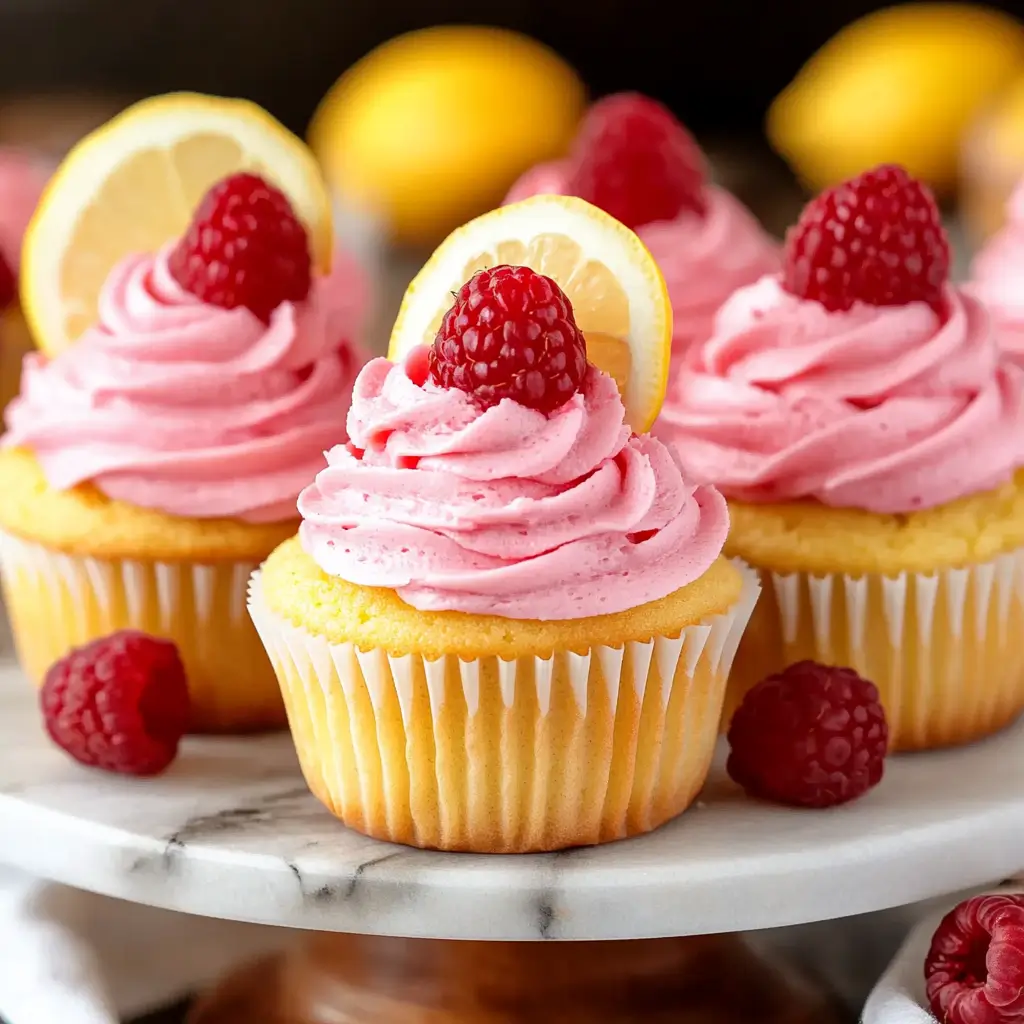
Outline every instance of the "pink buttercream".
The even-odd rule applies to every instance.
[[[816,302],[799,299],[785,291],[777,277],[771,276],[737,292],[719,311],[714,337],[694,348],[678,374],[654,432],[675,445],[682,464],[697,479],[716,483],[729,497],[756,502],[814,499],[831,506],[858,508],[880,513],[901,513],[934,506],[1005,483],[1021,462],[1024,424],[1024,372],[1001,359],[982,303],[951,288],[947,292],[948,316],[943,320],[923,302],[895,308],[858,305],[846,313],[832,313]]]
[[[680,354],[694,342],[704,340],[711,332],[717,309],[736,289],[780,269],[779,245],[767,235],[750,212],[728,191],[711,185],[706,190],[707,210],[703,218],[688,210],[673,221],[657,222],[641,227],[637,232],[658,263],[665,278],[673,308],[674,335],[673,346],[675,354]],[[536,166],[519,180],[506,198],[505,204],[539,194],[563,194],[567,191],[569,171],[565,160]]]
[[[1006,224],[990,241],[973,262],[969,290],[980,298],[988,307],[994,323],[998,342],[1015,362],[1024,367],[1024,182],[1020,183],[1008,203]]]
[[[130,257],[112,272],[100,295],[99,324],[49,363],[40,354],[26,357],[21,394],[7,409],[5,445],[31,448],[52,487],[62,490],[90,480],[109,497],[186,517],[234,517],[253,522],[285,520],[296,515],[296,497],[321,464],[323,450],[339,438],[349,406],[351,385],[362,358],[352,340],[364,303],[364,281],[350,262],[338,261],[329,278],[315,278],[309,297],[302,304],[282,303],[267,326],[246,309],[227,310],[208,305],[182,290],[169,274],[165,251],[156,256]]]
[[[523,619],[559,620],[617,612],[666,596],[703,575],[721,551],[729,524],[724,500],[715,489],[689,484],[669,450],[655,439],[633,436],[623,422],[624,410],[613,380],[591,367],[581,392],[549,417],[508,400],[482,412],[464,392],[417,384],[409,369],[378,358],[367,365],[357,379],[348,420],[349,442],[327,452],[327,465],[299,498],[301,543],[325,572],[359,585],[394,588],[407,603],[420,610],[450,610]]]
[[[19,150],[0,149],[0,253],[16,275],[20,265],[22,239],[40,198],[46,181],[46,176],[40,164]]]

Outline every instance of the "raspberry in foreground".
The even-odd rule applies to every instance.
[[[470,394],[482,408],[488,408],[507,398],[547,414],[564,405],[580,388],[587,369],[586,344],[566,295],[553,280],[526,267],[502,265],[476,273],[456,294],[454,304],[445,315],[429,353],[430,380],[442,388],[455,388]]]
[[[186,233],[169,254],[169,271],[182,288],[205,302],[226,309],[245,307],[266,323],[281,302],[305,300],[311,285],[311,259],[307,234],[284,194],[255,174],[239,173],[220,181],[203,198]]]
[[[667,108],[654,100],[633,92],[609,96],[593,105],[584,118],[570,160],[570,176],[565,190],[596,205],[633,230],[656,221],[672,220],[687,210],[702,216],[706,211],[705,183],[707,178],[703,154],[691,135]]]
[[[0,255],[0,312],[13,305],[17,295],[17,283],[13,271],[1,252]]]
[[[946,915],[936,930],[924,967],[926,993],[932,1011],[938,1020],[952,1024],[1017,1024],[1024,1019],[1024,895],[980,895],[964,901]]]
[[[748,693],[732,718],[728,733],[730,752],[726,767],[731,778],[753,796],[792,806],[823,808],[847,802],[864,794],[882,779],[888,742],[888,727],[876,687],[849,668],[830,667],[804,660],[760,681]]]
[[[176,758],[179,741],[188,729],[190,709],[186,674],[175,644],[133,630],[124,630],[94,641],[67,654],[47,670],[40,695],[44,724],[53,741],[81,764],[119,773],[144,776],[159,774]]]
[[[847,311],[857,302],[878,306],[896,306],[921,301],[941,312],[950,269],[950,246],[934,199],[929,189],[898,166],[884,165],[827,190],[807,204],[796,224],[788,231],[784,248],[783,285],[792,295],[816,301],[832,312]]]

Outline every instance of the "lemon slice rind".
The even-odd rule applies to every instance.
[[[152,98],[136,103],[80,141],[69,153],[46,187],[25,236],[22,255],[21,302],[34,337],[41,349],[53,355],[74,341],[65,331],[66,310],[74,306],[61,291],[61,272],[77,226],[113,174],[130,159],[152,151],[170,151],[176,144],[205,135],[235,142],[245,157],[238,167],[224,167],[208,185],[231,173],[253,169],[282,189],[306,227],[315,264],[321,271],[329,271],[332,248],[331,204],[327,188],[315,159],[304,143],[259,106],[248,101],[180,92]],[[182,200],[172,215],[183,233],[194,213]],[[175,204],[172,175],[166,175],[166,193],[153,196],[154,203]]]
[[[493,252],[507,243],[518,243],[526,247],[545,236],[563,236],[578,246],[585,260],[601,262],[621,286],[628,301],[628,333],[621,340],[629,349],[631,369],[622,389],[627,421],[639,434],[648,431],[659,414],[665,396],[671,352],[672,316],[666,285],[657,263],[635,233],[607,214],[583,200],[574,197],[541,195],[489,212],[457,229],[439,246],[408,287],[395,322],[388,353],[391,361],[400,361],[416,345],[430,342],[440,316],[450,305],[450,294],[462,286],[464,269],[480,254]],[[535,271],[550,273],[548,269],[528,261]],[[551,274],[564,289],[568,284]]]

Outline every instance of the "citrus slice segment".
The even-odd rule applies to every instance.
[[[590,204],[575,197],[541,195],[489,212],[453,232],[435,251],[406,291],[391,337],[388,357],[397,362],[417,345],[432,343],[454,293],[480,269],[506,264],[527,266],[554,279],[572,302],[577,323],[586,337],[589,360],[617,380],[624,401],[627,421],[638,433],[649,430],[661,409],[668,378],[672,328],[671,307],[663,277],[654,259],[633,231]]]
[[[47,187],[25,236],[21,272],[21,302],[38,346],[51,356],[63,350],[96,320],[99,292],[111,269],[129,254],[153,252],[184,233],[201,198],[214,183],[241,170],[259,174],[284,192],[308,231],[313,258],[319,269],[329,270],[332,245],[330,200],[319,167],[305,144],[261,108],[247,101],[177,93],[138,102],[82,140],[68,155]]]

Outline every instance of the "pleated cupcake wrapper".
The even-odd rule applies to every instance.
[[[963,742],[999,729],[1024,708],[1024,646],[1020,639],[1024,625],[1024,550],[1017,550],[972,566],[944,570],[931,574],[904,572],[895,576],[831,574],[767,574],[767,593],[742,648],[729,700],[730,711],[741,694],[761,676],[802,658],[849,665],[878,685],[885,705],[894,748],[911,749]],[[780,651],[766,654],[760,624],[775,602]]]
[[[175,640],[187,669],[192,702],[194,728],[203,731],[242,731],[283,726],[286,720],[274,674],[246,611],[247,586],[256,564],[242,561],[209,564],[97,558],[65,554],[0,532],[0,574],[20,662],[37,685],[50,665],[72,648],[121,629],[130,628]]]
[[[544,850],[607,841],[650,830],[684,810],[702,787],[713,754],[729,668],[760,589],[756,574],[745,568],[742,596],[728,612],[667,638],[520,659],[399,656],[330,642],[295,626],[267,609],[259,573],[254,574],[248,606],[277,671],[302,767],[312,791],[345,823],[377,838],[432,848],[494,852]]]

